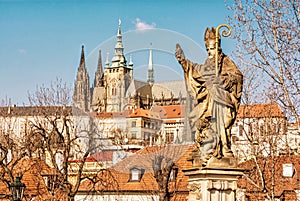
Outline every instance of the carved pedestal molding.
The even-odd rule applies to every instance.
[[[189,182],[188,187],[189,191],[188,201],[236,201],[237,180],[242,174],[242,170],[235,168],[212,168],[206,167],[204,168],[193,168],[184,170],[185,174],[189,177]]]

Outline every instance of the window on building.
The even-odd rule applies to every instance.
[[[135,169],[131,171],[131,181],[139,181],[139,179],[140,171],[136,169]]]
[[[167,131],[166,134],[166,142],[168,143],[172,143],[174,140],[174,132],[170,131]]]
[[[115,96],[116,94],[116,88],[114,86],[112,89],[112,95]]]
[[[136,132],[132,132],[131,135],[131,139],[137,139],[137,133]]]
[[[294,168],[293,164],[283,164],[283,168],[282,175],[284,177],[291,177],[289,178],[293,177],[295,170],[294,172]]]
[[[264,125],[262,123],[260,126],[259,124],[259,128],[260,134],[261,136],[265,134],[265,132]]]
[[[239,133],[239,137],[242,137],[243,136],[244,128],[242,125],[237,126],[239,127],[238,131]]]
[[[155,129],[155,123],[153,121],[151,124],[151,129]]]
[[[150,133],[146,132],[144,134],[144,140],[147,141],[148,141],[150,137]]]
[[[169,181],[176,181],[177,176],[178,172],[178,167],[173,167],[173,168],[170,173]]]
[[[134,167],[130,169],[130,177],[129,181],[132,182],[139,182],[141,179],[144,173],[144,169],[142,168],[140,168]]]
[[[136,121],[132,121],[132,123],[131,127],[136,127]]]

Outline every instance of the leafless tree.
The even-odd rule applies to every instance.
[[[265,101],[257,97],[257,91],[270,101],[279,103],[290,121],[297,121],[299,130],[300,95],[299,91],[300,83],[299,58],[300,46],[299,39],[300,5],[298,0],[261,1],[259,0],[234,0],[233,4],[228,7],[233,12],[229,18],[229,22],[232,28],[237,43],[236,54],[238,62],[244,73],[245,80],[243,101],[245,105]],[[264,129],[260,125],[247,122],[243,122],[244,127],[248,126],[249,129],[245,132],[248,143],[254,153],[252,155],[256,165],[258,180],[256,180],[257,187],[265,192],[269,199],[274,200],[274,190],[271,185],[267,189],[266,179],[263,173],[264,166],[257,161],[263,151],[271,159],[270,168],[273,179],[271,183],[274,184],[275,158],[278,154],[278,142],[283,140],[286,135],[282,135],[282,127],[286,126],[286,123],[273,122],[269,121],[265,125],[268,129]],[[264,74],[263,78],[260,74]]]
[[[236,52],[236,59],[244,73],[244,104],[249,105],[256,102],[269,101],[278,103],[283,110],[289,121],[296,121],[299,129],[300,99],[299,91],[300,81],[300,74],[299,70],[300,62],[300,35],[300,4],[298,0],[293,1],[285,0],[274,1],[256,0],[234,0],[232,4],[228,6],[233,15],[229,17],[229,23],[233,30],[233,34],[237,43]],[[274,200],[274,193],[276,165],[276,158],[278,154],[279,147],[289,148],[283,144],[287,142],[286,135],[286,121],[281,123],[269,117],[270,120],[265,122],[263,126],[249,122],[243,122],[243,127],[249,127],[245,133],[247,144],[252,151],[251,155],[255,165],[255,169],[256,179],[249,180],[270,200]],[[259,158],[263,157],[262,152],[264,152],[269,161],[267,165],[270,171],[268,172],[271,176],[269,182],[264,172],[266,163],[258,162]],[[258,93],[260,97],[267,97],[263,99],[257,98]],[[284,153],[289,154],[289,149],[286,149]],[[254,121],[258,121],[258,119],[253,117]]]
[[[247,172],[244,176],[250,183],[256,187],[257,192],[262,192],[269,200],[274,200],[275,192],[274,187],[281,184],[280,182],[276,181],[275,177],[276,177],[275,173],[278,169],[278,166],[276,165],[279,154],[280,155],[288,156],[289,152],[289,148],[286,145],[286,139],[285,130],[286,122],[281,118],[257,118],[253,117],[250,121],[242,121],[241,125],[245,128],[243,133],[244,139],[243,138],[244,143],[238,144],[241,142],[237,141],[235,142],[235,146],[237,146],[239,151],[239,157],[246,159],[250,164],[249,160],[252,161],[251,164],[254,168]]]
[[[11,108],[5,104],[0,109],[0,181],[9,189],[10,184],[15,180],[13,179],[17,176],[14,170],[19,161],[26,155],[26,151],[23,146],[23,145],[18,143],[21,139],[23,133],[21,130],[16,136],[14,131],[18,126],[16,118],[11,114]]]
[[[260,90],[265,90],[266,94],[284,108],[289,120],[297,121],[299,128],[300,97],[299,93],[300,77],[299,64],[300,66],[300,28],[299,24],[300,20],[300,4],[298,0],[281,0],[277,1],[255,0],[235,0],[232,6],[229,7],[233,14],[228,20],[233,29],[234,36],[238,46],[236,50],[237,54],[243,62],[242,68],[247,66],[259,70],[265,74],[265,81],[260,86]]]
[[[278,159],[278,156],[283,154],[287,156],[292,153],[288,145],[287,132],[287,120],[276,103],[272,103],[269,97],[261,98],[259,97],[265,92],[259,92],[259,86],[256,81],[263,78],[258,78],[256,73],[253,68],[251,69],[244,68],[244,75],[246,75],[244,95],[243,100],[243,104],[240,108],[238,118],[235,125],[238,130],[236,136],[234,136],[233,145],[235,153],[241,161],[247,161],[242,167],[248,170],[244,175],[245,180],[251,185],[246,185],[246,193],[252,191],[251,195],[257,199],[261,196],[269,200],[275,200],[275,187],[282,183],[276,180],[276,174],[278,175],[279,168],[276,164]],[[261,101],[266,103],[256,104]]]
[[[151,165],[153,171],[153,175],[157,183],[158,187],[158,195],[160,201],[166,201],[171,200],[172,197],[176,199],[177,190],[180,184],[182,177],[178,177],[179,170],[179,166],[178,161],[187,150],[190,147],[187,145],[174,145],[168,144],[170,145],[163,145],[151,147],[146,147],[145,150],[149,149],[149,157]],[[157,151],[153,151],[154,148]]]
[[[42,156],[59,174],[52,178],[52,183],[50,191],[55,192],[55,188],[61,188],[65,190],[70,200],[74,199],[80,185],[80,182],[85,178],[83,175],[83,170],[86,159],[89,155],[90,151],[88,140],[88,137],[90,129],[90,119],[88,115],[71,107],[72,96],[71,89],[59,79],[52,83],[50,87],[42,86],[37,88],[35,92],[29,95],[29,100],[32,107],[36,109],[35,116],[30,120],[29,124],[31,131],[25,136],[29,139],[37,139],[41,142],[33,144],[35,150],[41,150],[42,153],[35,156]],[[78,162],[77,174],[76,174],[73,185],[70,184],[68,176],[69,174],[69,160],[76,158]],[[87,141],[87,143],[82,142]]]

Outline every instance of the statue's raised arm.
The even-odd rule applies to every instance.
[[[185,56],[183,51],[180,45],[178,44],[176,44],[176,50],[175,55],[177,59],[180,63],[185,60]]]
[[[201,166],[235,166],[234,159],[231,149],[231,128],[236,118],[242,92],[243,78],[241,73],[233,61],[224,54],[220,46],[221,42],[221,38],[214,27],[211,29],[207,28],[205,32],[204,39],[208,56],[204,64],[200,64],[194,63],[185,58],[184,53],[179,44],[176,45],[176,50],[175,54],[176,58],[183,68],[185,80],[189,91],[197,99],[197,103],[189,115],[190,124],[195,137],[195,142],[198,148],[196,149],[198,160],[193,161],[201,161]],[[223,26],[220,25],[217,30]]]
[[[185,55],[180,45],[178,44],[176,44],[176,50],[175,54],[176,58],[181,65],[182,65],[184,71],[188,70],[184,68],[186,68],[186,65],[183,64],[187,61],[186,60]]]

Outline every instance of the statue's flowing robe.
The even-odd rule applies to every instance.
[[[182,61],[181,64],[184,70],[184,74],[188,90],[197,100],[197,104],[193,109],[189,115],[189,117],[192,129],[197,132],[200,128],[206,126],[200,125],[204,122],[210,121],[209,129],[211,130],[205,134],[208,135],[204,141],[200,142],[202,151],[207,153],[202,153],[202,157],[207,159],[212,155],[217,157],[228,156],[228,154],[232,154],[231,149],[231,128],[236,118],[242,92],[243,76],[232,60],[222,53],[219,56],[219,74],[216,78],[215,71],[216,73],[214,60],[208,58],[203,65],[197,64],[187,60]],[[210,148],[205,147],[209,144]]]

